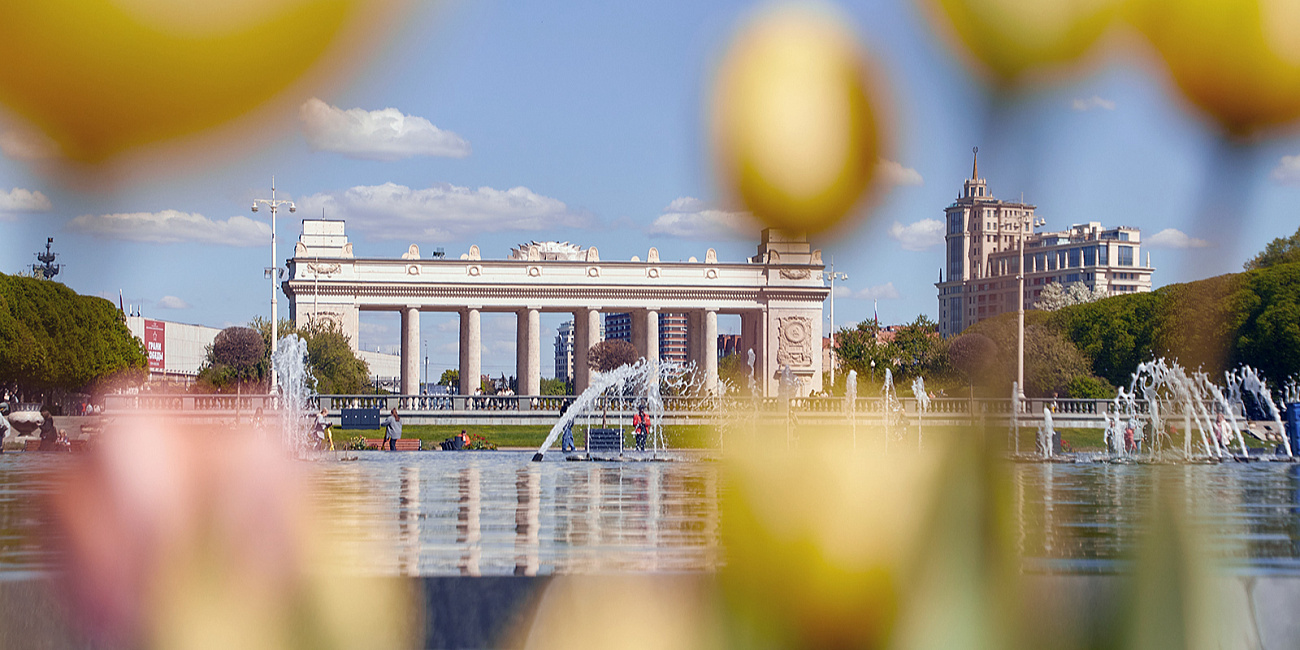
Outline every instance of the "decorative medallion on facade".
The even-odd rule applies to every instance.
[[[792,280],[800,280],[809,278],[811,274],[809,269],[782,269],[778,272],[782,278]]]
[[[787,365],[793,367],[802,367],[812,365],[813,361],[812,352],[812,328],[809,318],[801,316],[778,318],[779,338],[777,356],[778,365]]]

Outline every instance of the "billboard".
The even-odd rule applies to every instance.
[[[165,322],[145,319],[144,324],[144,340],[148,361],[148,366],[150,371],[164,372],[165,368]]]

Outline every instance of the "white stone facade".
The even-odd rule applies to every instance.
[[[302,220],[303,231],[289,264],[289,278],[281,285],[289,298],[292,317],[301,325],[314,318],[337,321],[356,349],[360,311],[395,311],[402,314],[402,393],[417,391],[419,374],[419,315],[423,310],[460,313],[460,371],[462,393],[471,393],[481,372],[481,312],[513,312],[518,316],[517,375],[522,396],[540,393],[540,311],[573,314],[575,391],[582,391],[589,383],[585,352],[596,342],[603,312],[633,313],[633,342],[643,357],[658,362],[658,326],[659,313],[691,314],[691,357],[717,385],[717,315],[734,314],[741,316],[743,349],[756,351],[755,377],[765,394],[776,395],[780,366],[789,365],[805,392],[821,389],[822,357],[817,347],[822,335],[822,305],[829,291],[823,284],[821,255],[802,237],[765,230],[756,256],[742,262],[719,262],[710,248],[702,261],[673,262],[660,260],[656,249],[650,248],[644,261],[635,256],[629,261],[601,260],[596,248],[551,247],[534,243],[516,248],[516,259],[484,260],[476,245],[458,259],[421,259],[418,245],[412,244],[400,258],[355,258],[342,221]]]

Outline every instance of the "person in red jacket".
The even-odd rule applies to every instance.
[[[644,451],[646,442],[651,425],[649,416],[645,412],[644,405],[639,405],[637,414],[633,418],[633,425],[636,448],[639,451]]]

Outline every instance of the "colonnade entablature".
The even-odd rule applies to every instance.
[[[822,305],[829,292],[823,283],[821,255],[803,237],[765,229],[755,256],[740,262],[719,262],[713,248],[706,251],[703,261],[662,261],[655,248],[629,260],[601,260],[598,250],[560,242],[531,242],[515,248],[508,259],[485,259],[476,245],[457,258],[422,258],[415,243],[397,258],[355,258],[344,230],[346,222],[306,219],[292,258],[288,259],[289,277],[282,285],[290,303],[292,318],[300,325],[315,319],[336,321],[357,349],[360,311],[394,311],[402,314],[402,393],[419,392],[419,313],[427,310],[459,313],[461,392],[471,394],[481,373],[481,312],[510,312],[518,315],[517,374],[520,394],[540,394],[540,312],[573,313],[575,389],[580,392],[589,382],[585,352],[598,341],[601,313],[632,313],[632,341],[643,357],[658,362],[659,314],[688,314],[690,356],[705,373],[707,386],[717,385],[717,315],[732,314],[741,316],[742,350],[754,352],[755,379],[764,394],[776,394],[780,370],[787,365],[799,380],[802,392],[822,389]]]

